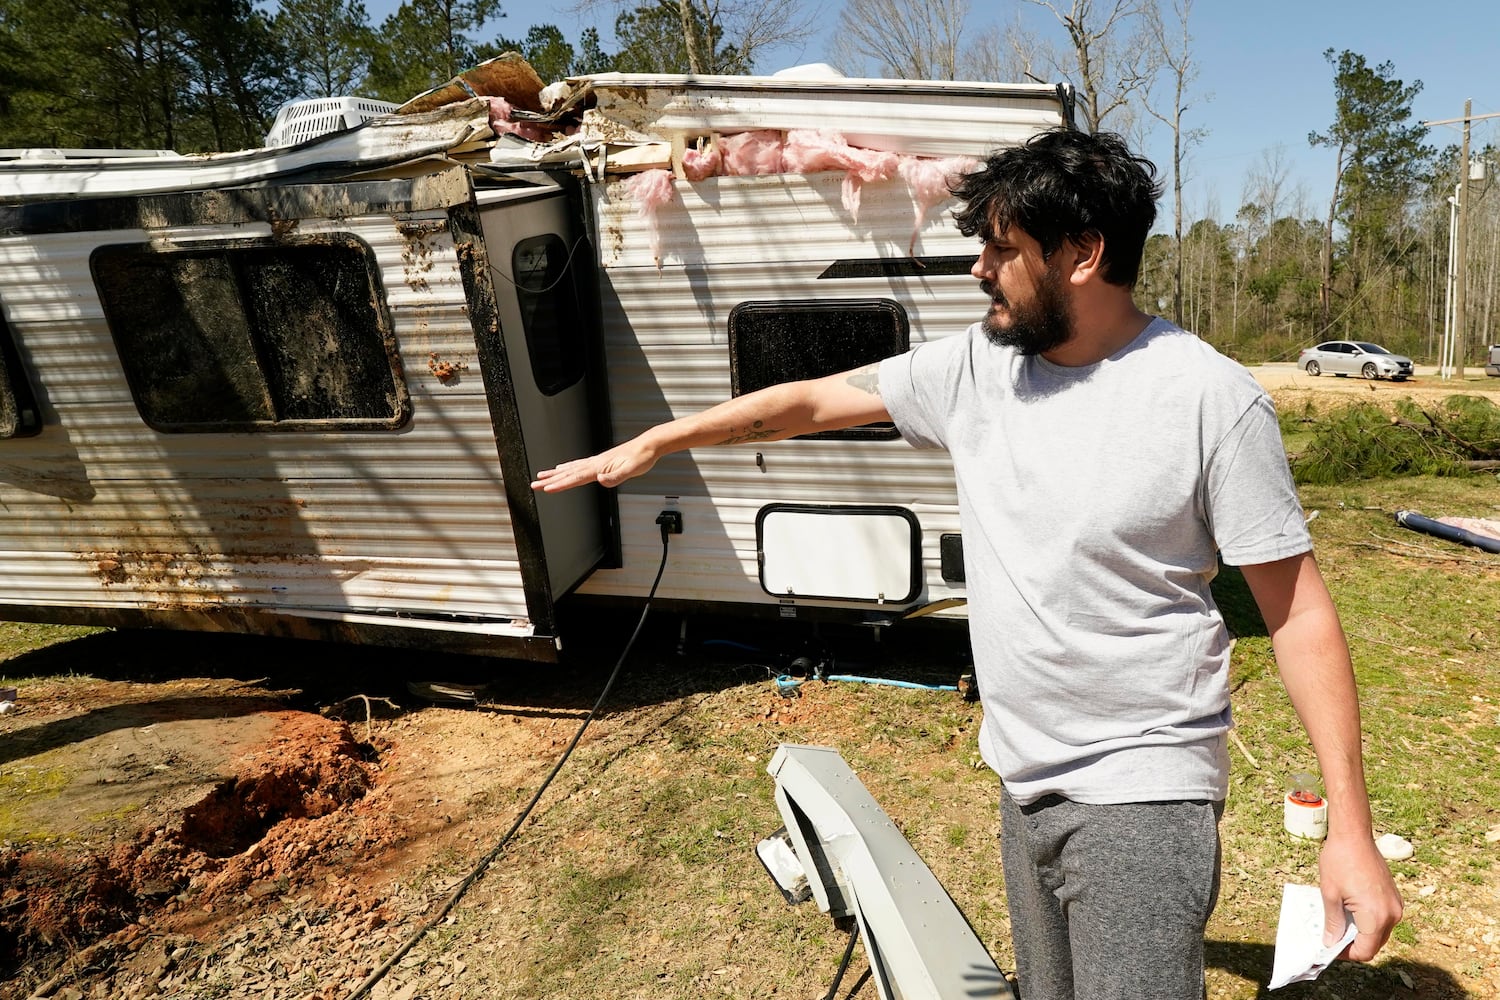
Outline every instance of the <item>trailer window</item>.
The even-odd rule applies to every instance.
[[[904,308],[894,300],[876,300],[747,302],[735,306],[729,316],[729,341],[732,389],[736,396],[784,382],[817,378],[876,362],[908,350],[910,325]],[[804,437],[843,439],[897,437],[897,430],[888,422],[836,431],[822,432]]]
[[[41,432],[40,413],[2,308],[0,308],[0,439],[31,436]]]
[[[512,264],[532,373],[538,388],[544,395],[554,395],[579,381],[584,373],[585,353],[583,321],[573,273],[568,267],[569,255],[567,245],[555,234],[547,234],[520,240],[513,251]]]
[[[90,261],[94,279],[131,391],[144,420],[157,430],[179,432],[262,430],[390,429],[404,424],[411,410],[379,284],[366,245],[351,239],[342,242],[262,243],[162,251],[145,244],[98,248]]]

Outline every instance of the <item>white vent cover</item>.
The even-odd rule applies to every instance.
[[[354,97],[335,97],[310,99],[288,103],[280,109],[265,141],[266,147],[281,147],[293,145],[327,134],[353,128],[373,118],[395,111],[400,106],[393,103]]]

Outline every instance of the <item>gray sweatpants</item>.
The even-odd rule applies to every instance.
[[[1019,807],[1003,789],[1001,846],[1021,1000],[1202,1000],[1204,993],[1203,933],[1219,889],[1219,802],[1193,801],[1084,805],[1053,795]]]

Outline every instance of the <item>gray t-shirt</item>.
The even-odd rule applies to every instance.
[[[1270,400],[1245,369],[1164,320],[1155,319],[1130,345],[1096,365],[1070,369],[990,344],[977,323],[963,335],[920,346],[882,363],[879,382],[886,407],[907,442],[950,451],[956,472],[974,655],[985,716],[980,736],[981,753],[1019,803],[1055,793],[1086,803],[1223,798],[1227,793],[1228,635],[1209,588],[1219,562],[1255,565],[1299,554],[1311,548]]]

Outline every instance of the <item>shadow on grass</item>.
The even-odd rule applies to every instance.
[[[439,681],[483,687],[486,702],[505,705],[508,712],[541,717],[574,718],[594,705],[639,619],[639,607],[575,612],[562,631],[569,637],[558,664],[269,637],[150,629],[109,630],[53,643],[0,661],[0,674],[19,684],[25,705],[25,680],[79,675],[114,681],[160,682],[199,677],[239,679],[257,693],[293,708],[314,711],[352,697],[385,698],[407,710],[427,704],[407,689],[407,683]],[[809,661],[823,662],[826,672],[854,673],[920,684],[953,685],[970,667],[964,628],[830,626],[797,621],[758,621],[652,612],[600,714],[626,711],[757,682],[772,683],[775,674],[805,670]],[[123,706],[121,719],[143,706]]]
[[[1257,985],[1256,1000],[1293,1000],[1334,995],[1349,1000],[1465,1000],[1472,996],[1448,971],[1436,966],[1399,959],[1381,960],[1379,967],[1338,961],[1316,981],[1291,984],[1273,993],[1266,988],[1273,962],[1274,946],[1269,944],[1209,940],[1205,945],[1207,967],[1221,969]],[[1399,975],[1404,974],[1413,984],[1409,989]]]

